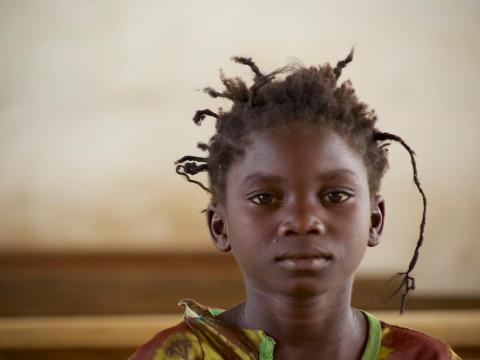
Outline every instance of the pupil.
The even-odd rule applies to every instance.
[[[336,192],[337,193],[331,193],[330,196],[329,195],[331,201],[340,201],[341,199],[341,194]]]
[[[271,200],[271,195],[263,194],[259,196],[259,201],[264,204],[266,204],[270,202]]]

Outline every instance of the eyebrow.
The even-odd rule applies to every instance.
[[[358,174],[352,170],[341,168],[342,169],[337,169],[323,173],[318,175],[317,179],[329,179],[337,177],[347,176],[348,177],[352,177],[358,180]]]
[[[242,187],[247,186],[247,187],[257,183],[268,182],[284,183],[286,180],[284,177],[268,173],[260,172],[256,172],[251,174],[250,174],[243,179],[240,185]],[[319,174],[316,178],[317,180],[326,179],[332,179],[338,177],[347,177],[354,178],[357,182],[359,179],[357,173],[351,170],[347,169],[341,168]]]
[[[257,183],[266,182],[275,182],[280,183],[285,182],[285,180],[282,176],[274,175],[268,173],[260,172],[255,172],[245,177],[242,181],[240,185],[242,187],[252,185]]]

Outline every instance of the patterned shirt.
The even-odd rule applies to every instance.
[[[179,304],[185,307],[184,320],[177,325],[160,332],[135,352],[128,360],[197,360],[201,359],[214,360],[228,359],[249,360],[255,359],[262,360],[272,360],[276,341],[261,330],[243,329],[230,326],[214,317],[224,310],[211,308],[201,305],[192,300],[184,299]],[[441,360],[456,360],[460,359],[447,344],[442,341],[417,331],[384,323],[367,312],[362,311],[368,320],[368,339],[361,360],[405,360],[418,359]]]

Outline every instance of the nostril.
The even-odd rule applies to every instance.
[[[289,221],[285,221],[280,225],[278,233],[282,236],[287,236],[296,235],[299,233],[298,232],[295,226]]]
[[[294,231],[290,229],[284,232],[284,236],[298,235],[297,232]]]
[[[326,230],[326,224],[322,221],[319,219],[315,219],[315,221],[313,221],[310,228],[309,229],[308,233],[311,234],[317,235],[321,235],[325,234]]]

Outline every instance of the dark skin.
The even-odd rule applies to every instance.
[[[296,122],[290,125],[255,133],[245,151],[245,155],[231,166],[227,174],[226,200],[224,204],[210,205],[207,212],[208,223],[213,242],[220,251],[232,251],[244,277],[247,300],[216,317],[231,326],[263,330],[276,341],[274,359],[302,359],[321,358],[360,359],[367,339],[368,325],[364,315],[350,306],[353,278],[368,246],[377,246],[382,232],[385,212],[383,199],[378,194],[370,194],[366,168],[362,160],[343,139],[330,129],[316,128],[306,122]]]

